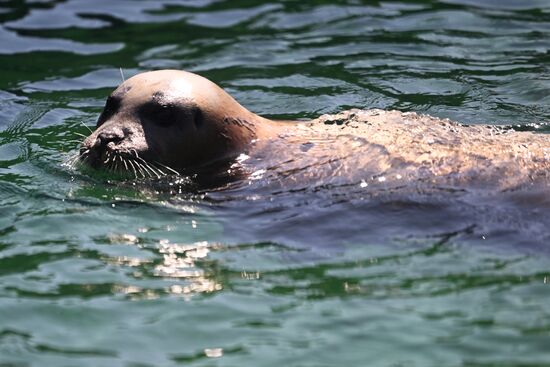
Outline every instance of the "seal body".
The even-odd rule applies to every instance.
[[[247,110],[215,84],[200,76],[183,71],[161,70],[136,75],[119,86],[108,98],[95,130],[81,145],[81,160],[92,167],[128,173],[132,176],[157,176],[170,172],[195,171],[221,163],[234,162],[236,157],[244,153],[247,160],[238,160],[253,179],[261,172],[271,185],[355,185],[372,188],[392,187],[483,188],[502,191],[533,184],[548,187],[550,167],[550,140],[547,135],[522,132],[483,126],[464,126],[454,122],[416,114],[376,110],[352,110],[306,122],[281,122],[265,119]]]
[[[329,158],[334,169],[330,177],[346,176],[349,182],[360,182],[387,187],[393,182],[396,186],[408,184],[417,187],[463,188],[496,191],[510,190],[527,185],[549,186],[550,182],[550,135],[515,131],[511,129],[486,125],[464,126],[452,121],[414,113],[402,113],[398,111],[370,110],[350,110],[334,115],[326,115],[298,126],[299,136],[310,136],[312,144],[308,145],[308,154],[315,156]],[[325,175],[320,169],[318,177]]]

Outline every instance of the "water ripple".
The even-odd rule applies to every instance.
[[[541,366],[549,364],[550,311],[546,307],[549,281],[547,198],[538,192],[470,202],[461,191],[443,188],[429,197],[402,193],[389,183],[397,172],[371,172],[379,162],[372,160],[347,183],[337,177],[340,156],[326,138],[273,147],[291,158],[274,168],[268,155],[258,162],[243,158],[240,168],[251,169],[250,179],[217,191],[199,192],[188,183],[168,190],[160,183],[106,181],[62,166],[94,123],[107,95],[121,80],[120,67],[126,78],[146,69],[180,68],[198,72],[221,85],[251,110],[276,118],[303,119],[355,107],[422,112],[470,123],[514,124],[518,129],[546,132],[550,118],[548,57],[550,46],[550,6],[547,0],[335,1],[330,2],[205,0],[1,1],[0,7],[0,202],[0,365],[13,366],[157,366],[161,365],[324,366],[347,365],[416,366]],[[347,136],[338,137],[358,161],[369,155],[384,160],[384,152]],[[334,174],[321,181],[315,167],[326,164]],[[318,149],[321,159],[308,161],[308,154]]]

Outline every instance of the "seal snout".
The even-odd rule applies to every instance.
[[[80,149],[80,156],[83,161],[93,167],[98,168],[105,164],[110,155],[117,152],[120,148],[121,143],[127,138],[130,133],[128,129],[122,129],[115,126],[101,129],[87,138],[83,143]]]
[[[111,129],[109,130],[101,131],[97,136],[94,146],[98,147],[98,149],[102,150],[106,150],[110,152],[114,151],[122,140],[124,140],[125,136],[124,132],[120,129]]]

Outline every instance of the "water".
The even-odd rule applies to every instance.
[[[444,202],[417,203],[416,207],[382,200],[362,201],[345,190],[303,194],[284,190],[276,195],[245,196],[237,189],[204,193],[155,193],[155,186],[111,183],[76,172],[62,165],[97,118],[107,95],[121,80],[146,69],[171,68],[192,70],[218,83],[251,110],[276,119],[305,119],[354,107],[423,112],[468,123],[513,124],[519,129],[547,132],[550,115],[550,4],[545,0],[500,0],[279,2],[194,0],[130,1],[4,1],[0,2],[0,303],[0,366],[356,366],[550,366],[549,251],[548,214],[541,210],[507,211],[487,202],[482,211],[446,212]]]

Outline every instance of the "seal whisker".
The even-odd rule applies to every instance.
[[[142,168],[143,168],[147,175],[147,178],[152,178],[153,176],[152,172],[142,163],[139,163]]]
[[[136,158],[141,162],[140,166],[144,168],[144,170],[150,174],[151,173],[152,173],[158,177],[156,178],[160,178],[163,176],[159,176],[150,166],[147,161],[140,157],[138,153],[135,149],[130,150],[134,153]],[[151,175],[148,177],[152,177],[152,175]]]
[[[145,178],[150,177],[150,173],[146,170],[140,162],[136,160],[134,160],[134,164],[135,162],[137,166],[141,173],[144,179]]]
[[[114,171],[115,173],[119,173],[118,162],[117,163],[117,158],[121,158],[120,157],[119,155],[115,155],[114,159],[113,160],[113,165]]]
[[[75,161],[77,160],[84,163],[86,161],[90,154],[90,152],[91,151],[87,150],[85,151],[79,155],[76,155],[76,157]]]
[[[124,158],[120,155],[118,157],[121,164],[121,169],[120,169],[122,172],[122,165],[123,163],[125,168],[124,170],[125,174],[128,170],[128,167],[127,166]],[[118,168],[118,164],[117,162],[117,166]]]
[[[126,161],[126,160],[121,157],[121,162],[124,164],[126,171],[129,171],[128,165]]]
[[[153,173],[149,176],[152,177],[153,177],[153,175],[157,176],[157,178],[161,178],[163,176],[160,176],[151,168],[147,162],[142,160],[142,165],[145,170],[150,173]]]
[[[161,178],[161,177],[165,176],[164,172],[163,172],[149,163],[147,162],[145,162],[144,165],[154,173],[157,177],[157,178]]]
[[[93,133],[93,131],[86,125],[81,121],[79,121],[84,127],[90,131],[90,133]]]
[[[78,155],[76,154],[72,156],[68,161],[71,166],[73,166],[77,163],[80,162],[81,157]]]
[[[112,155],[109,154],[104,162],[104,168],[106,168],[108,172],[113,172],[112,167]]]
[[[76,162],[83,163],[87,163],[87,161],[90,155],[90,151],[91,150],[87,149],[79,155],[77,153],[76,158],[74,161],[76,164]]]
[[[62,166],[67,166],[71,168],[74,168],[77,161],[79,161],[80,157],[78,154],[73,154],[75,155],[70,156],[63,161]]]
[[[157,165],[161,166],[161,167],[166,169],[172,173],[178,176],[180,176],[179,172],[178,172],[170,167],[161,163],[157,161],[152,162]]]
[[[150,166],[153,167],[164,177],[169,175],[169,173],[165,172],[162,167],[159,167],[157,166],[153,163],[151,163]]]
[[[125,82],[125,78],[124,76],[122,67],[119,68],[123,84]]]
[[[111,157],[110,153],[107,152],[106,154],[106,158],[103,162],[104,165],[107,165],[108,162]]]
[[[119,158],[121,164],[121,171],[123,170],[125,175],[130,175],[131,172],[128,164],[128,160],[127,157],[120,155]],[[136,178],[136,176],[134,173],[134,178]],[[122,167],[123,164],[124,167]]]
[[[137,179],[137,173],[134,165],[132,161],[133,160],[128,160],[129,165],[130,163],[130,167],[131,167],[134,174],[134,178]]]
[[[146,178],[148,176],[145,173],[145,172],[141,166],[142,165],[138,162],[134,160],[133,162],[134,162],[136,166],[142,177],[142,178]]]
[[[147,176],[144,173],[144,172],[139,165],[135,160],[132,160],[133,163],[137,170],[137,171],[139,174],[141,178],[145,178]]]
[[[74,161],[71,165],[72,167],[76,167],[80,165],[81,164],[85,164],[86,162],[86,158],[79,157],[79,159],[75,160]]]

